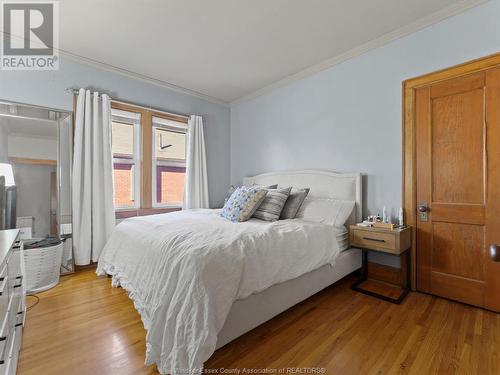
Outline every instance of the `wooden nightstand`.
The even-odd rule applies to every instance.
[[[350,246],[362,249],[362,262],[361,277],[351,288],[362,293],[388,301],[396,304],[400,304],[410,290],[410,258],[411,238],[411,227],[398,228],[393,230],[380,228],[366,227],[362,227],[355,225],[350,225]],[[400,256],[404,254],[406,258],[406,267],[405,284],[399,297],[395,298],[390,297],[368,290],[362,288],[361,284],[367,280],[368,268],[367,251],[374,251],[392,254]]]

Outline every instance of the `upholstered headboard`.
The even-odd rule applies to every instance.
[[[280,186],[309,187],[310,191],[308,197],[315,198],[330,198],[342,200],[354,200],[356,204],[352,214],[346,224],[347,225],[362,221],[362,186],[360,173],[340,173],[322,170],[299,170],[295,171],[272,172],[245,178],[243,182],[245,186],[249,186],[253,184],[266,185],[278,184]]]

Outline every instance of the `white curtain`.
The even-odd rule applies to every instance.
[[[198,208],[209,208],[208,189],[208,183],[206,161],[205,143],[204,138],[203,121],[202,116],[192,116],[188,119],[188,139],[187,146],[186,169],[185,183],[184,202],[183,208],[187,209]]]
[[[98,261],[99,256],[115,225],[115,218],[113,196],[113,172],[111,142],[111,117],[110,98],[104,94],[100,96],[97,92],[92,93],[88,90],[80,89],[77,98],[74,144],[74,156],[72,194],[73,224],[73,238],[75,262],[78,265],[84,265]]]

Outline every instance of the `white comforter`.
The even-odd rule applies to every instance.
[[[289,280],[329,263],[333,264],[339,252],[336,240],[336,230],[331,226],[294,219],[278,221],[271,223],[253,219],[244,223],[231,223],[221,218],[218,210],[191,210],[165,214],[127,219],[118,225],[104,249],[99,261],[97,271],[99,275],[107,273],[113,276],[113,286],[120,285],[127,290],[141,316],[147,332],[147,345],[146,364],[156,363],[160,372],[173,374],[182,369],[201,370],[204,362],[214,353],[218,334],[234,301],[263,290],[275,284]]]

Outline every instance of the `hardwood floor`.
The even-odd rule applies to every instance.
[[[500,374],[500,314],[418,293],[411,293],[400,307],[349,290],[352,279],[346,279],[323,291],[217,351],[207,363],[206,368],[265,368],[316,367],[325,368],[327,374]],[[40,302],[28,313],[19,366],[19,374],[156,374],[155,367],[144,367],[145,332],[137,312],[123,290],[111,288],[110,278],[97,278],[92,270],[84,270],[74,275],[63,277],[60,285],[49,291],[39,294]],[[29,298],[30,305],[35,299]]]

